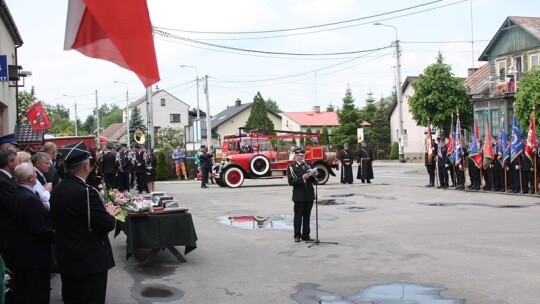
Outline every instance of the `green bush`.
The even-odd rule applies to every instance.
[[[394,142],[391,147],[390,153],[389,155],[389,159],[398,159],[399,157],[399,146],[397,142]]]
[[[162,149],[158,152],[157,161],[157,169],[156,167],[157,174],[157,178],[159,181],[168,180],[171,178],[171,171],[168,165],[167,159],[166,158],[165,153]]]

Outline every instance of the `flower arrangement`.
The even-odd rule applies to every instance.
[[[117,220],[124,223],[130,211],[131,212],[139,212],[150,211],[152,207],[152,204],[145,201],[140,197],[135,197],[130,193],[126,191],[122,192],[117,189],[113,188],[106,188],[102,193],[105,204],[110,204],[121,207],[122,211],[116,217]]]

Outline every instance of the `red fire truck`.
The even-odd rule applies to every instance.
[[[333,169],[339,170],[337,151],[326,145],[320,145],[321,139],[321,133],[296,132],[276,130],[251,130],[244,133],[242,127],[239,133],[225,136],[222,146],[221,163],[214,166],[213,173],[217,184],[223,187],[237,188],[241,186],[245,179],[265,179],[286,177],[286,169],[294,160],[291,149],[294,143],[302,139],[314,142],[304,147],[306,154],[305,162],[310,162],[318,171],[318,178],[320,186],[328,181],[330,175],[335,176]],[[268,134],[279,134],[277,135],[266,135]]]

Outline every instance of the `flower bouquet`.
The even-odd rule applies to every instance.
[[[140,197],[135,197],[130,193],[126,191],[122,192],[117,189],[113,188],[106,188],[103,192],[103,199],[106,204],[110,204],[121,207],[122,211],[115,218],[121,222],[125,222],[129,212],[142,212],[151,210],[152,205],[146,202]]]

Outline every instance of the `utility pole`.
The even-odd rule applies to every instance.
[[[78,136],[78,124],[77,109],[77,103],[76,100],[74,105],[75,107],[75,136]]]
[[[95,91],[96,110],[96,146],[97,148],[101,148],[100,145],[100,139],[99,122],[99,115],[98,98],[98,94],[96,89]]]
[[[209,150],[212,145],[212,139],[211,130],[210,115],[209,96],[208,80],[208,76],[206,74],[205,76],[205,84],[206,104],[207,111],[206,115],[207,135],[207,146]]]

